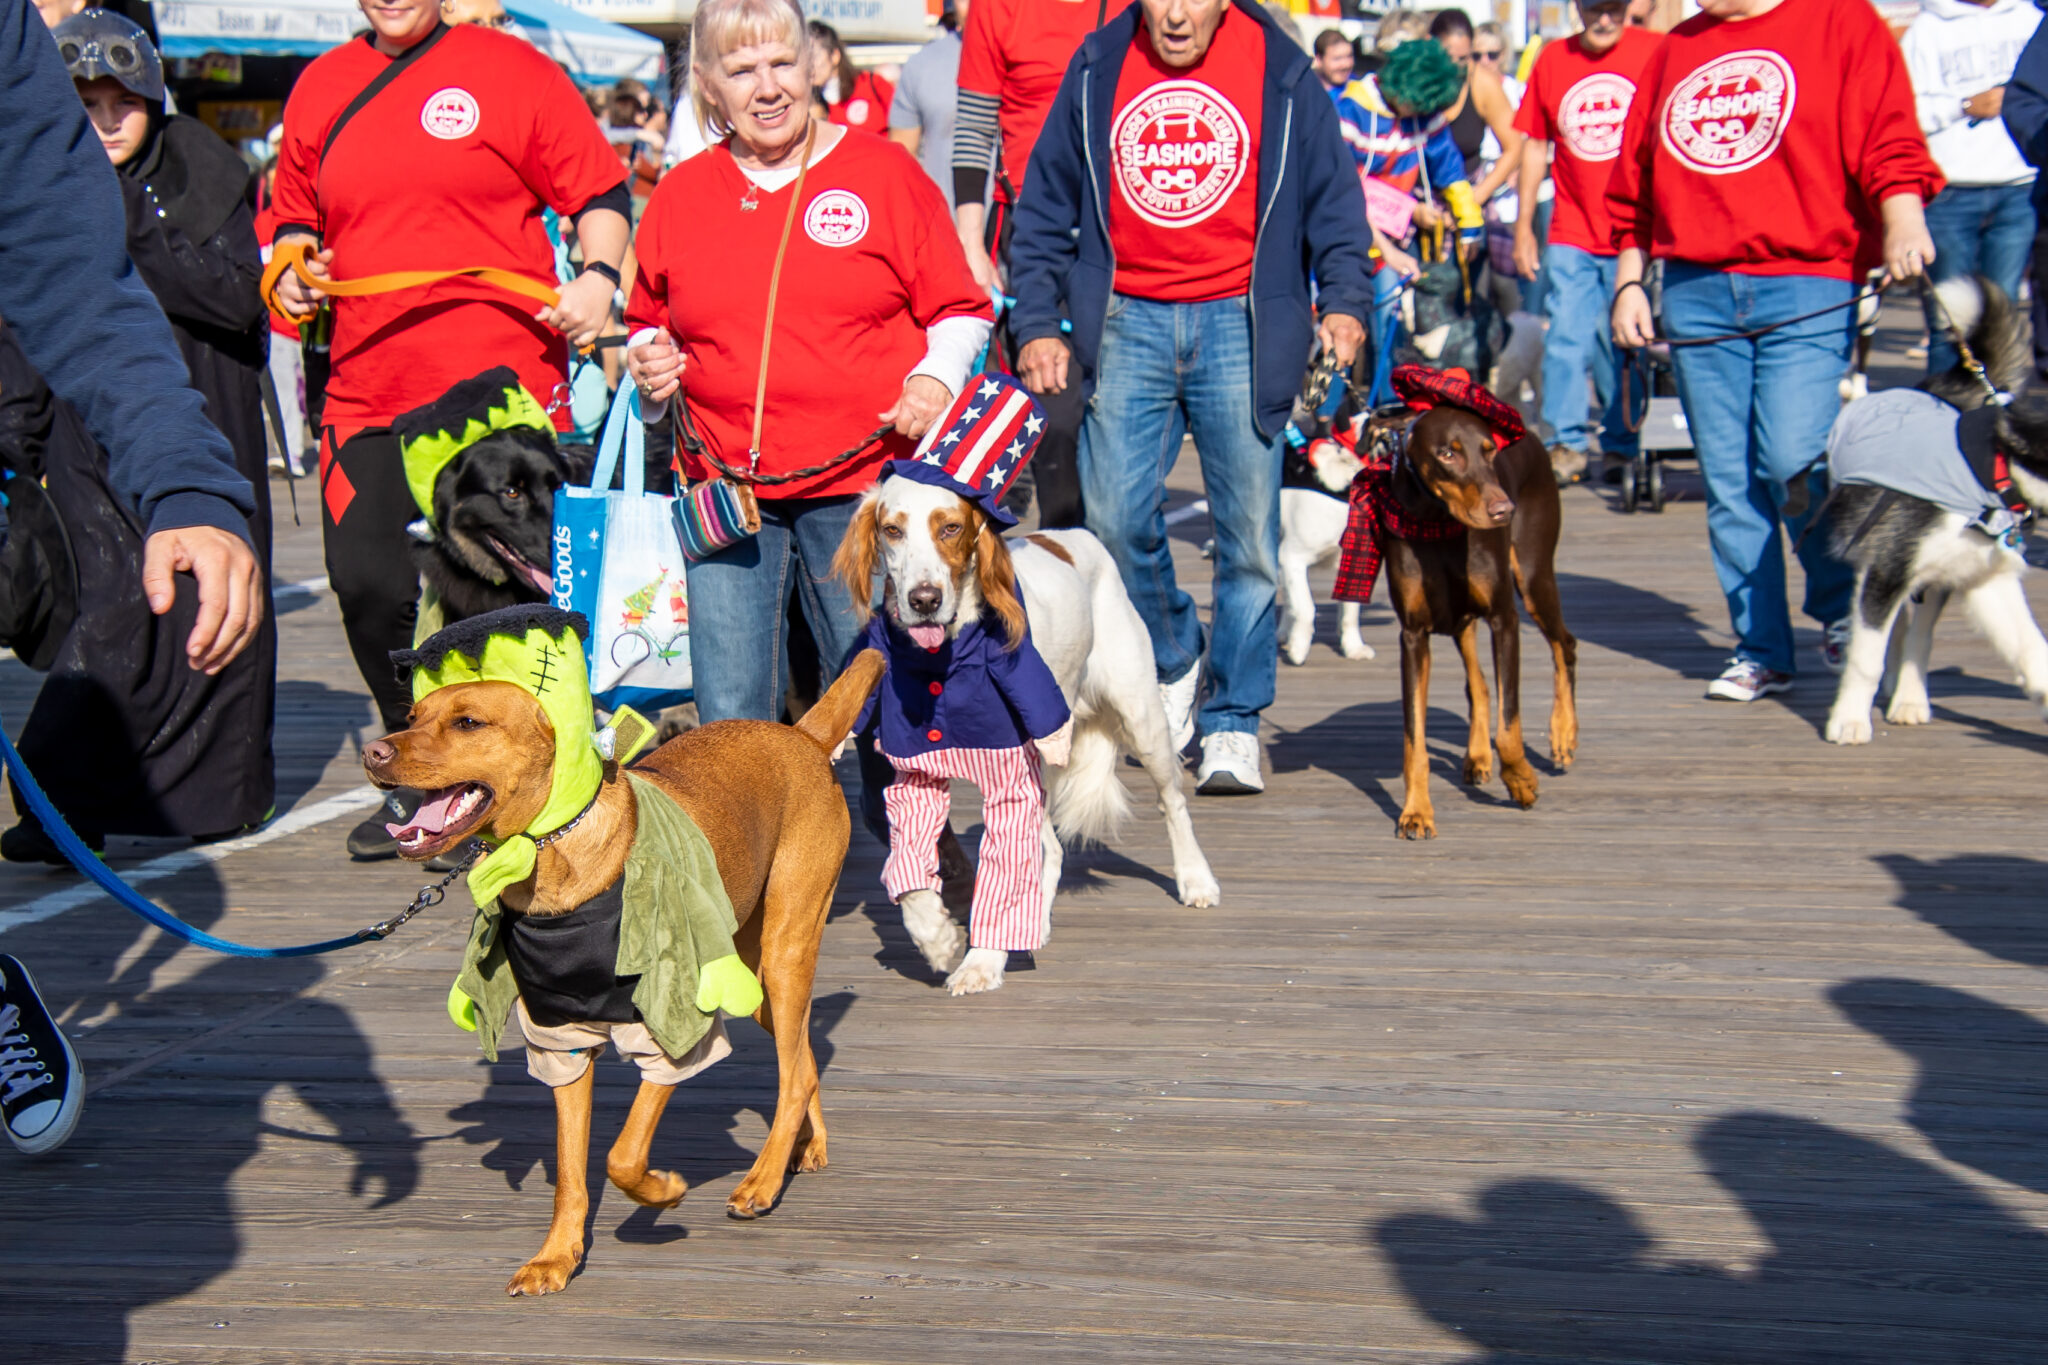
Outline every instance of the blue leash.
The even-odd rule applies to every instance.
[[[445,898],[445,888],[473,862],[480,845],[473,844],[468,857],[436,885],[423,887],[404,911],[394,917],[369,926],[350,935],[312,943],[273,948],[241,944],[213,936],[190,925],[152,903],[125,882],[84,844],[55,808],[31,774],[12,743],[0,731],[0,758],[33,814],[69,862],[119,904],[164,931],[191,944],[223,954],[254,958],[286,958],[322,954],[368,942],[381,940],[423,910]]]

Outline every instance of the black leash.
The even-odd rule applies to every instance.
[[[1674,349],[1757,339],[1789,326],[1857,306],[1865,300],[1882,294],[1882,287],[1864,290],[1854,295],[1847,301],[1808,312],[1759,328],[1743,332],[1682,339],[1666,339],[1665,344]]]

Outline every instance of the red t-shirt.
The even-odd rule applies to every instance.
[[[299,78],[286,108],[275,199],[278,223],[312,226],[334,253],[332,274],[343,280],[387,272],[487,265],[509,270],[555,286],[554,254],[540,219],[543,206],[570,215],[623,181],[621,166],[582,97],[554,62],[520,38],[481,26],[456,26],[357,113],[323,158],[328,129],[342,110],[392,61],[364,40],[352,40],[318,57]],[[389,294],[337,299],[324,422],[345,434],[385,424],[493,365],[509,365],[544,404],[566,377],[566,341],[534,318],[539,304],[472,280],[453,280]]]
[[[989,296],[975,285],[939,189],[904,149],[872,134],[851,128],[809,171],[782,268],[763,421],[761,473],[776,474],[820,463],[872,433],[927,350],[924,328],[949,316],[991,317]],[[629,329],[666,326],[686,355],[684,393],[698,432],[711,453],[735,468],[747,467],[766,304],[775,253],[795,186],[767,192],[749,181],[722,143],[672,169],[656,188],[637,232],[638,273],[628,311]],[[892,434],[862,460],[810,480],[763,490],[776,498],[856,493],[869,486],[882,459],[911,456],[915,442]],[[684,473],[694,480],[714,471],[683,452]]]
[[[1555,202],[1547,241],[1602,255],[1614,255],[1612,223],[1604,203],[1611,166],[1620,153],[1625,124],[1641,72],[1663,39],[1645,29],[1625,28],[1614,45],[1596,56],[1585,51],[1579,36],[1545,46],[1536,62],[1514,126],[1530,138],[1550,141],[1555,149],[1550,171],[1555,187]]]
[[[894,93],[894,85],[871,71],[859,71],[851,89],[840,103],[829,108],[827,118],[832,124],[861,128],[885,137],[888,129],[888,116]]]
[[[1118,293],[1159,301],[1196,302],[1243,295],[1249,288],[1256,230],[1258,166],[1264,86],[1265,34],[1261,25],[1231,6],[1199,64],[1173,68],[1160,61],[1141,23],[1118,79],[1109,131],[1111,193],[1108,198],[1108,229],[1116,264],[1114,288]]]
[[[1879,230],[1878,203],[1905,191],[1930,200],[1945,184],[1919,129],[1912,84],[1897,43],[1868,0],[1787,0],[1752,20],[1720,21],[1701,14],[1674,28],[1644,67],[1607,193],[1616,246],[1641,246],[1656,255],[1748,274],[1855,278],[1864,241]]]
[[[1102,0],[978,0],[970,7],[962,42],[958,79],[958,89],[999,99],[998,126],[1003,176],[1021,194],[1029,158],[1068,67],[1082,40],[1097,26]]]

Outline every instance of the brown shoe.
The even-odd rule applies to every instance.
[[[1589,462],[1587,453],[1561,445],[1551,445],[1547,451],[1558,486],[1563,487],[1579,482],[1584,479]]]

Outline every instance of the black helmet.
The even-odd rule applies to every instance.
[[[98,8],[89,8],[60,22],[52,32],[72,79],[82,82],[110,75],[135,94],[161,103],[166,91],[161,59],[145,30],[122,14]]]

